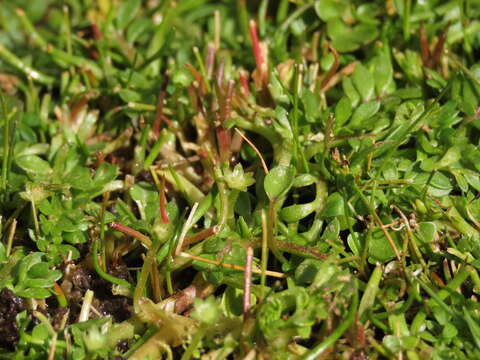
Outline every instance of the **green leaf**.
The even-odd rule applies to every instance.
[[[22,169],[28,173],[35,175],[46,175],[51,174],[52,170],[48,162],[36,155],[27,155],[16,158],[16,164]]]
[[[375,262],[384,263],[395,258],[395,254],[388,240],[381,229],[377,228],[371,232],[371,237],[369,245],[369,261],[375,263]],[[399,246],[397,239],[396,233],[390,231],[390,236],[392,237],[398,250]]]
[[[32,266],[36,264],[41,262],[44,255],[43,253],[39,252],[33,252],[23,258],[20,263],[17,270],[17,282],[21,284],[27,277],[28,272]]]
[[[252,172],[244,173],[243,167],[241,163],[238,163],[232,170],[228,167],[223,170],[224,175],[224,179],[227,184],[231,189],[235,189],[243,192],[247,191],[248,187],[254,184],[255,180]]]
[[[383,273],[381,265],[377,265],[372,273],[368,282],[361,300],[358,311],[358,316],[360,317],[364,311],[372,307],[375,301],[376,295],[379,289],[379,286]]]
[[[25,191],[20,193],[20,195],[23,199],[28,201],[32,201],[36,204],[38,204],[52,195],[52,192],[46,189],[46,186],[42,185],[41,183],[37,184],[38,183],[27,182],[25,185]]]
[[[221,315],[220,303],[216,300],[214,296],[210,296],[205,300],[197,298],[194,301],[194,310],[191,315],[192,318],[204,324],[213,325],[217,323]]]
[[[142,99],[142,95],[138,92],[128,89],[120,89],[118,92],[118,94],[123,101],[127,103],[132,102],[140,102]]]
[[[17,296],[25,298],[41,299],[49,297],[53,294],[48,290],[44,288],[27,288],[25,289],[19,289],[14,291]]]
[[[354,129],[358,129],[362,127],[364,122],[372,117],[379,111],[381,103],[378,101],[373,101],[361,104],[354,112],[350,122],[349,121],[349,126]]]
[[[350,101],[348,97],[344,96],[342,96],[342,97],[337,103],[335,107],[335,127],[339,127],[346,123],[347,121],[350,117],[352,113],[352,106]]]
[[[392,335],[388,335],[384,337],[383,342],[386,348],[394,354],[399,353],[401,350],[401,343],[399,337]]]
[[[314,202],[303,204],[297,204],[286,207],[281,210],[280,214],[281,218],[287,222],[296,222],[306,217],[312,213],[317,209],[317,204],[314,200]]]
[[[315,279],[320,269],[322,262],[318,260],[311,259],[307,259],[301,262],[295,270],[295,280],[299,285],[303,285],[312,283]]]
[[[180,87],[188,87],[194,79],[194,78],[190,71],[183,67],[175,71],[172,77],[172,82],[176,85]]]
[[[375,59],[374,64],[374,75],[376,94],[379,96],[385,95],[393,82],[393,69],[391,61],[390,55],[387,48],[381,50]]]
[[[458,335],[458,331],[456,327],[451,323],[447,323],[444,327],[442,331],[442,336],[448,339],[452,339],[456,337]]]
[[[310,174],[300,174],[296,176],[292,185],[297,188],[301,187],[305,187],[313,184],[317,182],[318,178]]]
[[[122,30],[133,20],[135,16],[137,11],[141,4],[141,0],[129,0],[122,3],[119,9],[116,19],[117,27]]]
[[[352,27],[350,27],[344,23],[340,18],[333,18],[327,22],[327,34],[332,40],[332,44],[335,49],[340,52],[348,52],[356,50],[363,44],[369,43],[377,38],[379,32],[377,26],[371,24],[361,23]]]
[[[286,194],[292,185],[294,179],[295,173],[294,168],[281,165],[279,165],[270,170],[268,174],[265,176],[264,183],[264,188],[268,198],[272,201]]]
[[[118,166],[112,165],[106,162],[105,162],[98,167],[95,173],[95,176],[93,180],[93,183],[95,187],[102,187],[111,181],[113,181],[117,176],[118,170]]]
[[[336,18],[340,18],[344,12],[348,9],[348,2],[341,0],[316,0],[314,6],[315,10],[320,19],[326,22],[332,19]]]
[[[343,90],[344,92],[347,96],[350,101],[351,105],[351,106],[356,107],[360,100],[360,95],[353,85],[353,80],[349,77],[347,77],[343,79],[342,84]]]
[[[432,69],[424,68],[425,73],[426,77],[427,78],[426,83],[433,88],[439,90],[444,88],[447,84],[447,82],[442,76]]]
[[[362,250],[362,245],[360,242],[359,235],[358,233],[352,233],[354,234],[349,234],[347,238],[347,243],[349,247],[353,254],[359,256]]]
[[[432,242],[436,239],[435,238],[437,232],[437,228],[435,223],[433,222],[419,222],[417,229],[416,227],[417,237],[421,243],[427,244]]]
[[[326,202],[325,208],[322,214],[323,217],[333,217],[343,215],[345,215],[345,205],[343,197],[340,193],[337,192],[330,194]]]
[[[153,24],[150,18],[138,18],[134,19],[132,23],[128,26],[127,33],[127,41],[131,43],[134,43],[141,35],[145,34],[150,30],[151,30]],[[128,69],[129,73],[132,69]]]
[[[234,316],[238,316],[242,315],[243,311],[243,291],[230,286],[228,286],[224,293],[223,298],[225,302],[225,306],[228,311]]]
[[[86,243],[87,241],[87,239],[83,231],[74,231],[74,232],[64,233],[63,236],[64,240],[69,243],[71,244],[75,244]]]
[[[70,171],[64,179],[65,183],[71,185],[75,189],[86,191],[92,188],[92,183],[91,174],[88,168],[81,166],[76,166]]]
[[[315,122],[316,120],[320,115],[320,100],[317,95],[308,89],[307,89],[303,91],[302,96],[302,100],[305,111],[306,119],[309,122]]]
[[[480,326],[478,323],[478,319],[476,320],[475,321],[473,317],[468,310],[464,306],[464,314],[468,327],[478,349],[479,347],[480,349]]]
[[[150,222],[159,216],[159,197],[158,193],[154,187],[150,184],[143,182],[134,185],[130,190],[130,195],[137,205],[142,219]]]
[[[421,169],[429,172],[439,170],[447,167],[458,162],[461,158],[461,150],[457,147],[450,147],[444,155],[440,160],[427,159],[423,161],[421,165]]]
[[[356,67],[354,72],[352,75],[353,84],[364,101],[368,101],[374,97],[375,89],[375,83],[374,78],[368,69],[360,63]]]

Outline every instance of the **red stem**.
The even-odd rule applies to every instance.
[[[262,72],[262,66],[264,62],[261,49],[260,44],[258,39],[256,22],[254,20],[250,20],[249,24],[250,34],[252,42],[253,50],[256,64],[258,71]]]
[[[98,27],[94,22],[91,26],[93,34],[93,37],[95,41],[99,40],[102,36],[102,34]]]
[[[248,96],[250,94],[250,90],[248,85],[247,74],[242,71],[241,73],[240,71],[240,83],[244,93]]]
[[[108,225],[113,229],[119,231],[125,234],[133,237],[146,244],[151,244],[151,240],[148,237],[141,233],[127,226],[117,222],[113,222]]]
[[[217,226],[213,226],[213,227],[208,228],[201,231],[191,236],[185,238],[183,245],[184,245],[183,248],[188,245],[192,244],[205,239],[218,233],[221,227]]]
[[[167,215],[166,206],[165,186],[165,179],[162,175],[161,189],[160,194],[160,207],[162,220],[164,224],[168,224],[169,222],[168,213]]]

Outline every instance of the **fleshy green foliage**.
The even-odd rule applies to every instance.
[[[480,293],[480,62],[480,5],[479,1],[244,0],[120,1],[40,1],[10,0],[0,7],[0,262],[0,359],[200,358],[337,359],[480,359],[479,297]]]

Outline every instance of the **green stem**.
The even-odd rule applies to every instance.
[[[98,260],[98,239],[93,238],[92,254],[93,266],[98,275],[104,279],[114,284],[118,285],[123,286],[129,289],[132,289],[133,287],[128,281],[113,276],[104,271],[101,267]]]
[[[261,299],[263,299],[265,295],[266,283],[266,272],[268,264],[268,253],[269,255],[268,246],[268,235],[266,215],[263,208],[261,213],[262,227],[263,228],[262,235],[262,239],[261,262],[261,271],[262,269],[260,285],[261,283]]]
[[[4,124],[3,127],[3,148],[2,171],[2,176],[1,183],[2,197],[5,202],[6,199],[6,195],[8,172],[8,158],[10,143],[9,145],[10,135],[10,123],[8,115],[7,110],[5,99],[2,92],[0,92],[0,102],[3,119]]]
[[[160,136],[156,142],[155,143],[150,152],[145,160],[144,164],[144,168],[145,170],[150,168],[155,160],[162,149],[163,145],[165,144],[169,137],[164,134],[166,133],[162,132]]]
[[[276,215],[277,213],[275,203],[276,205],[276,200],[272,200],[269,206],[267,226],[267,243],[269,248],[277,259],[282,263],[288,262],[287,260],[280,251],[277,245],[277,243],[274,239],[274,231],[276,224]]]
[[[371,310],[367,310],[367,317],[372,323],[374,325],[380,329],[386,334],[390,333],[389,327],[385,325]]]
[[[157,327],[151,326],[153,327],[149,327],[137,342],[130,346],[129,350],[124,354],[122,354],[124,358],[128,359],[132,358],[132,354],[133,356],[137,350],[142,346],[158,331]]]
[[[200,342],[205,335],[207,328],[205,325],[201,325],[196,332],[188,347],[183,355],[182,354],[181,360],[190,360],[192,357]]]
[[[359,300],[358,292],[355,285],[353,299],[348,312],[344,319],[336,329],[323,341],[302,357],[302,360],[315,360],[339,339],[343,334],[353,323],[355,319],[356,314]]]
[[[207,0],[185,0],[177,3],[176,6],[167,5],[163,14],[163,18],[159,26],[157,26],[153,37],[150,42],[146,53],[147,57],[151,57],[161,51],[166,42],[168,35],[171,30],[176,19],[181,16],[182,13],[187,13],[189,10],[202,7]],[[160,62],[156,61],[150,63],[154,75],[158,75]],[[171,2],[165,2],[166,5]]]
[[[64,28],[64,32],[66,40],[66,45],[65,43],[67,53],[70,55],[72,54],[72,40],[71,27],[69,15],[69,10],[68,6],[64,6],[63,9],[63,22],[62,24]]]
[[[223,176],[221,171],[217,166],[214,170],[217,183],[218,190],[218,194],[220,201],[220,214],[217,216],[218,220],[218,227],[219,225],[221,230],[226,224],[228,219],[229,207],[229,196],[227,187],[225,183],[222,179]]]
[[[266,28],[266,22],[265,24],[266,15],[268,8],[269,0],[262,0],[259,9],[258,15],[259,31],[260,37],[264,37],[265,36]]]
[[[102,72],[100,68],[94,62],[82,57],[72,55],[64,51],[57,49],[47,42],[40,34],[27,16],[23,10],[17,8],[17,14],[23,26],[33,41],[35,43],[44,51],[51,54],[53,58],[62,62],[66,63],[70,66],[72,65],[80,68],[84,67],[88,67],[91,69],[95,76],[100,77],[102,76]]]
[[[23,73],[28,77],[42,84],[47,85],[52,85],[55,80],[51,77],[43,74],[26,64],[19,58],[8,50],[2,45],[0,43],[0,57],[12,66],[18,70]]]
[[[410,22],[411,4],[411,0],[404,0],[403,24],[403,29],[404,41],[408,41],[410,37]]]
[[[276,20],[277,24],[279,24],[283,22],[287,16],[288,12],[289,4],[289,0],[280,0],[280,4],[279,4],[276,16]]]
[[[282,33],[287,30],[290,25],[294,21],[300,16],[307,10],[314,6],[315,2],[309,2],[298,8],[285,20],[277,31],[278,33]]]
[[[134,291],[133,297],[133,301],[135,313],[140,313],[139,300],[143,296],[145,289],[152,267],[156,262],[156,256],[162,244],[160,240],[154,235],[152,245],[149,249],[145,258],[137,284]]]
[[[127,105],[128,109],[142,111],[150,111],[154,112],[156,110],[156,106],[149,104],[140,103],[134,102],[128,102]]]
[[[200,69],[200,73],[202,74],[204,82],[206,87],[207,93],[210,93],[211,89],[210,83],[204,63],[203,59],[198,48],[194,46],[193,51],[199,67]]]
[[[237,0],[237,4],[238,20],[240,25],[240,29],[247,44],[251,44],[251,40],[249,36],[249,25],[248,27],[249,17],[248,12],[245,4],[246,0]]]
[[[34,222],[35,232],[37,236],[40,235],[40,229],[37,214],[35,203],[32,197],[31,203],[32,215]]]
[[[466,268],[462,268],[448,284],[435,295],[436,301],[445,304],[443,301],[447,299],[452,293],[456,291],[461,284],[470,276],[470,272],[468,267]],[[422,310],[416,315],[412,322],[411,331],[412,334],[416,334],[421,328],[424,324],[425,320],[427,316],[424,310]],[[448,312],[452,311],[448,307]],[[427,294],[429,292],[426,290]]]
[[[208,193],[199,204],[199,205],[192,219],[192,223],[197,223],[208,211],[212,205],[213,199],[212,193]]]
[[[106,208],[109,198],[109,194],[108,192],[103,194],[103,198],[102,205],[100,212],[100,251],[102,259],[102,266],[103,270],[107,270],[107,255],[106,257],[107,249],[105,237],[105,214]]]

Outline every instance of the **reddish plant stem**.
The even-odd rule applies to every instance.
[[[220,158],[221,162],[225,163],[229,161],[231,153],[231,134],[230,130],[226,129],[221,125],[216,128],[216,130],[217,138]]]
[[[60,306],[64,307],[68,306],[68,301],[63,290],[60,285],[59,286],[57,282],[54,282],[54,290],[57,295],[58,300],[60,304]]]
[[[222,94],[220,102],[220,110],[218,118],[220,125],[217,126],[216,131],[217,137],[218,147],[220,158],[222,162],[227,162],[230,160],[231,152],[231,145],[232,141],[231,136],[231,130],[223,128],[222,123],[229,118],[231,110],[231,104],[233,93],[234,88],[234,84],[233,80],[227,84],[226,94]]]
[[[193,284],[185,288],[162,302],[163,308],[167,310],[172,311],[179,314],[184,312],[189,309],[193,302],[196,298],[205,298],[210,295],[216,290],[216,286],[209,283],[205,281],[202,277],[197,274],[193,281]]]
[[[183,245],[183,250],[187,246],[205,239],[218,233],[220,229],[220,226],[214,226],[209,228],[208,228],[201,231],[197,233],[196,234],[185,238]]]
[[[223,58],[219,65],[216,73],[216,77],[217,85],[219,89],[219,91],[222,91],[224,77],[225,61]]]
[[[164,224],[168,224],[169,222],[168,214],[167,213],[166,208],[166,204],[165,185],[165,180],[164,176],[162,176],[160,194],[160,207],[162,220]]]
[[[185,67],[191,72],[194,77],[201,94],[205,94],[206,92],[206,87],[205,82],[201,73],[194,68],[191,64],[185,64]]]
[[[296,252],[307,253],[321,260],[325,260],[327,257],[326,255],[319,252],[315,249],[314,249],[296,244],[291,242],[283,241],[280,242],[276,241],[278,242],[280,247],[285,247],[283,248],[289,249]]]
[[[102,34],[100,30],[97,25],[98,24],[92,23],[91,26],[92,31],[94,40],[97,41],[102,38]]]
[[[197,94],[193,85],[190,85],[188,88],[188,92],[191,104],[193,108],[197,110],[197,112],[201,112],[201,109],[198,103]]]
[[[227,87],[226,94],[223,98],[222,105],[222,109],[220,118],[220,122],[224,122],[226,120],[230,117],[231,109],[231,104],[233,95],[234,87],[234,82],[232,79],[230,82],[229,80]]]
[[[73,106],[70,113],[70,122],[72,123],[76,121],[78,115],[83,108],[87,105],[88,101],[89,100],[88,95],[85,95],[81,97]]]
[[[150,239],[148,237],[141,233],[129,227],[117,222],[113,222],[108,225],[113,229],[119,231],[127,235],[131,236],[140,241],[147,246],[150,247],[152,243]]]
[[[233,154],[237,154],[240,152],[244,139],[238,132],[235,132],[233,135],[232,139],[231,150]]]
[[[328,43],[325,44],[334,57],[334,62],[332,66],[326,75],[321,84],[321,89],[324,90],[324,89],[329,82],[337,72],[339,67],[339,56],[336,50]]]
[[[250,91],[247,77],[248,77],[248,73],[241,71],[239,77],[240,82],[243,92],[246,96],[250,95]]]
[[[445,283],[444,282],[436,273],[432,271],[431,274],[432,277],[437,286],[439,286],[441,288],[445,287]]]
[[[425,28],[424,23],[422,20],[420,23],[420,28],[419,35],[421,52],[421,56],[423,63],[426,67],[430,67],[430,50]]]
[[[215,56],[216,50],[215,45],[211,43],[209,43],[207,51],[207,55],[205,65],[208,79],[211,79],[213,72],[215,60]]]
[[[105,156],[103,152],[99,150],[98,149],[95,153],[96,160],[95,167],[98,167],[105,162]]]
[[[254,20],[250,20],[249,25],[250,35],[252,43],[253,51],[255,59],[257,69],[262,75],[263,71],[264,61],[260,44],[257,33],[257,26],[255,21]],[[263,76],[260,77],[263,79]]]
[[[433,64],[434,66],[438,66],[440,65],[442,56],[444,52],[444,47],[447,37],[447,35],[450,24],[447,24],[446,28],[445,28],[440,36],[436,45],[433,52]]]

